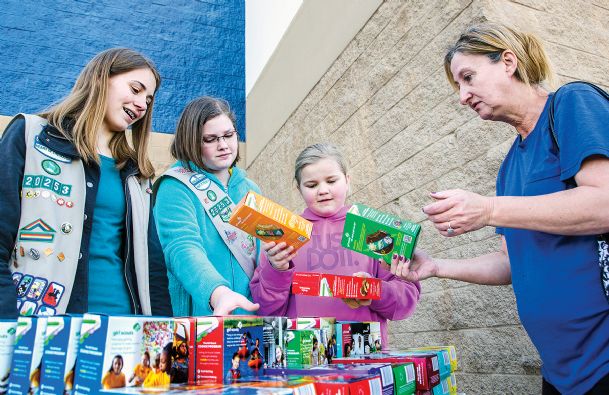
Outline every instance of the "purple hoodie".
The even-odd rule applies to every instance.
[[[300,249],[287,271],[279,271],[272,267],[265,254],[261,253],[261,258],[250,284],[253,300],[261,305],[257,314],[261,316],[314,317],[334,317],[338,320],[369,321],[377,321],[381,323],[382,344],[387,345],[387,320],[401,320],[413,314],[420,295],[420,284],[405,281],[393,275],[382,267],[376,260],[342,247],[341,242],[346,213],[349,207],[344,207],[331,217],[319,217],[307,208],[301,216],[314,223],[311,240]],[[382,279],[381,299],[372,301],[371,306],[362,306],[356,309],[351,309],[340,298],[306,296],[291,294],[291,285],[294,272],[315,272],[348,275],[358,272],[367,272],[373,277]]]

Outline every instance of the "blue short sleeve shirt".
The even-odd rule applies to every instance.
[[[547,380],[563,393],[584,393],[609,372],[609,305],[602,291],[596,236],[563,236],[528,230],[497,227],[497,233],[504,235],[510,259],[513,285],[521,321],[537,349],[543,362],[542,373]],[[550,135],[548,114],[550,99],[547,103],[533,131],[523,140],[518,135],[502,165],[497,178],[497,196],[536,196],[566,190],[586,159],[596,155],[609,157],[609,102],[592,88],[584,84],[570,84],[558,92],[554,102],[554,126],[558,148]],[[556,213],[563,216],[569,213]]]

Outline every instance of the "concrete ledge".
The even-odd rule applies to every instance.
[[[0,136],[3,134],[4,130],[12,118],[13,117],[9,116],[0,115]]]

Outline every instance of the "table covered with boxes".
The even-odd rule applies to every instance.
[[[282,317],[232,316],[183,317],[179,318],[86,314],[82,316],[72,315],[18,317],[17,321],[0,321],[0,393],[21,394],[54,394],[147,393],[238,394],[377,394],[388,395],[457,394],[455,375],[457,364],[455,349],[452,345],[383,349],[379,322],[340,322],[328,317],[305,317],[294,319]]]

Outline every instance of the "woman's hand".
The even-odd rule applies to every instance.
[[[413,259],[409,260],[400,255],[396,260],[397,255],[394,254],[390,270],[392,274],[405,280],[412,282],[420,281],[428,278],[437,276],[438,272],[438,263],[424,251],[419,249],[414,252]]]
[[[220,316],[230,315],[235,309],[240,308],[252,312],[258,310],[260,306],[256,303],[253,303],[244,296],[236,292],[225,286],[219,286],[212,292],[210,300],[211,307],[213,307],[213,315]]]
[[[372,303],[372,299],[360,299],[346,298],[342,300],[351,308],[356,309],[362,306],[368,306]],[[368,273],[366,272],[357,272],[352,275],[355,277],[360,277],[369,278],[373,277]]]
[[[265,252],[269,261],[273,267],[277,270],[282,271],[288,270],[290,261],[296,256],[296,252],[293,246],[289,246],[284,242],[277,244],[274,242],[267,243],[262,241],[262,248]]]
[[[475,193],[457,189],[438,192],[433,192],[429,195],[437,201],[422,208],[423,212],[427,215],[429,219],[443,236],[450,237],[460,235],[468,232],[477,230],[489,224],[493,213],[493,199]]]

